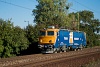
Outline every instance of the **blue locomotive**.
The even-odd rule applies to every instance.
[[[86,47],[86,33],[85,32],[77,31],[73,31],[65,29],[55,29],[54,26],[51,26],[47,29],[40,30],[39,45],[40,49],[41,47],[42,53],[54,53],[61,52],[65,52],[72,49],[76,50],[77,49],[81,49],[85,47]]]

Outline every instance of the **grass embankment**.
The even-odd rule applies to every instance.
[[[80,66],[82,67],[100,67],[100,60],[96,60],[98,61],[91,62],[88,64]]]

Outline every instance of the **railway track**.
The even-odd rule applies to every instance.
[[[81,65],[88,63],[90,61],[96,61],[94,60],[98,59],[93,57],[97,57],[100,56],[100,52],[99,51],[99,55],[97,51],[96,53],[92,52],[94,53],[89,53],[88,55],[88,53],[85,55],[82,54],[77,56],[78,55],[73,56],[65,57],[55,59],[51,60],[53,59],[46,61],[45,61],[38,63],[33,63],[35,64],[32,63],[24,65],[19,66],[21,67],[30,67],[28,66],[33,67],[79,67],[77,66],[81,67]],[[96,55],[97,53],[98,55],[98,56]],[[87,59],[87,57],[88,57],[88,58]],[[84,61],[84,59],[85,59],[85,60]],[[90,59],[91,59],[92,60],[90,60]],[[100,57],[99,57],[99,58],[100,58]]]
[[[86,48],[81,51],[82,50],[78,51],[73,51],[61,53],[53,54],[42,54],[30,55],[17,57],[2,59],[0,59],[0,67],[9,67],[7,66],[14,67],[40,67],[38,66],[42,67],[46,67],[44,66],[48,67],[57,66],[57,67],[63,65],[65,65],[65,67],[66,67],[66,65],[64,64],[67,64],[67,66],[68,67],[68,66],[71,67],[72,64],[71,64],[74,60],[75,62],[73,64],[78,62],[75,61],[80,61],[78,59],[78,57],[81,61],[83,57],[85,59],[86,57],[89,61],[88,57],[89,58],[93,60],[92,58],[94,58],[95,61],[95,57],[100,59],[99,55],[100,57],[100,47],[95,47],[93,48]]]

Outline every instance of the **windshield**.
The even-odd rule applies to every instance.
[[[40,31],[40,36],[45,36],[46,34],[46,32],[44,31]]]
[[[47,31],[47,35],[54,35],[54,31]]]

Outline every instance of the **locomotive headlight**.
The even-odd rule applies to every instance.
[[[39,41],[42,42],[42,39]]]

